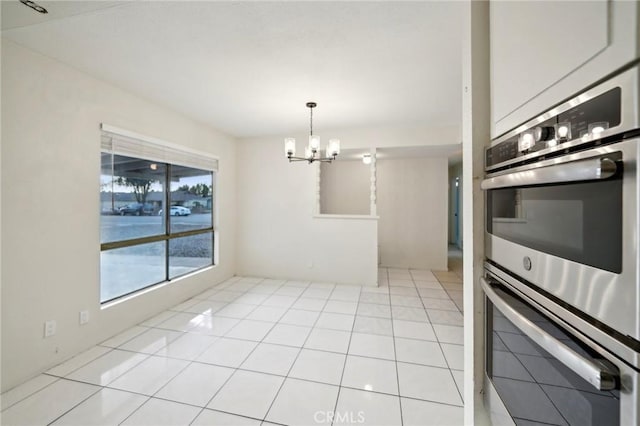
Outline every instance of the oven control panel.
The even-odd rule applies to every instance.
[[[600,135],[610,128],[618,126],[621,121],[621,87],[615,87],[608,91],[590,99],[585,96],[573,99],[563,108],[561,106],[548,111],[532,121],[536,123],[515,132],[506,139],[500,138],[500,143],[495,143],[486,150],[485,165],[486,169],[495,169],[506,163],[505,165],[513,163],[519,159],[532,158],[551,152],[569,145],[592,142],[599,139]]]

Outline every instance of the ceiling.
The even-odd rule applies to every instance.
[[[314,112],[314,130],[367,127],[422,125],[430,126],[461,125],[461,58],[462,2],[452,2],[385,2],[241,2],[193,1],[153,2],[91,1],[77,2],[37,1],[50,12],[43,16],[15,0],[2,1],[2,36],[145,98],[166,106],[236,137],[288,134],[308,130],[307,100],[319,103]]]

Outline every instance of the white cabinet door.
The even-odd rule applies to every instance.
[[[492,138],[502,134],[574,95],[638,57],[638,2],[597,0],[581,1],[499,1],[491,1],[491,47]]]

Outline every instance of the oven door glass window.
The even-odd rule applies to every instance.
[[[618,273],[622,272],[622,178],[615,177],[607,180],[560,184],[494,189],[487,191],[487,229],[488,233],[526,247],[611,272]]]
[[[552,356],[522,332],[510,321],[487,298],[487,374],[514,421],[518,425],[546,424],[553,425],[620,425],[620,405],[619,390],[600,391]],[[513,294],[499,287],[493,287],[497,294],[520,314],[534,323],[584,357],[598,363],[602,361],[602,357]]]

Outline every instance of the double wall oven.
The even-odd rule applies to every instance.
[[[485,190],[486,210],[485,252],[487,259],[482,283],[486,297],[486,377],[487,401],[491,407],[499,402],[507,412],[506,418],[518,424],[589,425],[640,425],[640,267],[639,263],[640,183],[637,169],[640,161],[640,71],[637,64],[495,140],[486,151],[486,177],[481,186]]]

